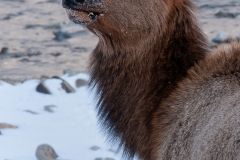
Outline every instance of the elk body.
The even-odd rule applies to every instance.
[[[198,25],[194,14],[195,6],[190,0],[126,0],[122,1],[116,0],[63,0],[63,5],[69,17],[73,22],[86,25],[88,29],[99,37],[99,41],[90,58],[91,85],[97,89],[98,108],[99,119],[108,135],[109,140],[123,148],[128,160],[135,156],[144,160],[171,159],[240,159],[240,49],[240,45],[235,41],[229,49],[221,47],[214,51],[210,51],[205,37]]]

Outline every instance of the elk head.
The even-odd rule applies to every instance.
[[[135,42],[135,43],[140,40],[145,39],[148,37],[153,37],[157,33],[161,32],[163,29],[161,25],[163,24],[167,17],[168,13],[171,9],[170,0],[167,1],[163,0],[126,0],[122,1],[116,0],[62,0],[62,4],[65,9],[70,20],[72,20],[74,23],[86,25],[88,29],[94,33],[99,36],[100,40],[106,38],[110,38],[114,41],[120,42],[124,42],[124,44]]]

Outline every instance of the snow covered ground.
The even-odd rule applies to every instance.
[[[29,80],[17,85],[13,85],[0,81],[0,95],[1,99],[0,110],[0,123],[9,123],[19,127],[16,129],[2,129],[0,137],[0,160],[36,160],[35,152],[38,145],[45,144],[51,145],[59,156],[57,160],[91,160],[100,159],[98,160],[112,159],[116,160],[121,159],[119,155],[115,155],[114,150],[107,147],[103,133],[100,133],[100,129],[97,123],[96,113],[94,107],[93,97],[86,86],[78,88],[75,85],[75,80],[79,78],[87,80],[89,75],[83,74],[79,74],[71,77],[67,75],[60,77],[64,79],[76,89],[76,93],[66,93],[60,86],[59,80],[53,79],[46,81],[46,84],[50,89],[53,94],[49,95],[36,92],[36,87],[39,83],[39,80]],[[43,106],[54,105],[58,107],[53,108],[54,113],[47,112]],[[91,149],[92,147],[96,149]]]

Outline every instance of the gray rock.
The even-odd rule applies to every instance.
[[[75,93],[75,90],[69,83],[64,80],[63,80],[62,84],[61,84],[63,89],[68,93]]]
[[[51,94],[51,93],[44,83],[45,82],[41,82],[36,88],[36,91],[44,94]]]
[[[61,82],[62,87],[66,92],[67,93],[75,93],[75,90],[68,82],[61,78],[57,76],[53,76],[55,77],[51,77],[53,78],[62,80],[62,84]]]
[[[25,29],[34,29],[38,27],[43,27],[41,25],[35,24],[27,24],[25,27]]]
[[[95,158],[94,160],[103,160],[103,158],[97,157],[99,158]]]
[[[54,39],[58,41],[63,41],[69,38],[71,38],[71,36],[68,32],[64,32],[60,30],[59,31],[55,31],[52,33],[56,36],[55,37]]]
[[[96,151],[100,149],[100,147],[96,146],[92,146],[90,149],[94,151]]]
[[[23,111],[36,115],[39,114],[35,112],[30,110],[25,110]]]
[[[81,79],[77,79],[76,82],[76,87],[78,88],[84,86],[86,86],[90,83],[88,81]]]
[[[4,20],[10,20],[13,16],[14,18],[14,14],[10,14],[6,15],[3,19]]]
[[[109,149],[108,151],[116,154],[117,152],[114,150],[113,149]]]
[[[54,79],[59,79],[63,82],[61,84],[62,88],[67,92],[65,93],[74,93],[75,91],[75,90],[68,82],[61,78],[57,76],[51,77]],[[37,87],[36,90],[38,92],[46,94],[52,94],[51,92],[45,84],[43,80]]]
[[[48,112],[53,113],[54,112],[52,108],[57,108],[57,106],[53,105],[46,105],[48,106],[44,106],[44,110]]]
[[[25,55],[21,53],[15,53],[10,56],[13,58],[18,58],[26,56]]]
[[[218,12],[214,15],[218,18],[236,18],[239,14],[240,16],[240,13],[233,13],[220,11]]]
[[[60,1],[56,0],[49,0],[46,2],[54,3],[58,3]]]
[[[113,158],[108,158],[108,157],[103,160],[116,160]]]
[[[30,60],[26,58],[21,59],[20,61],[25,63],[26,62],[30,62]]]
[[[29,57],[38,56],[42,54],[40,51],[36,51],[38,52],[30,52],[26,55]]]
[[[0,52],[0,55],[4,55],[8,54],[8,52],[9,48],[7,47],[3,47]]]
[[[79,74],[80,72],[79,71],[75,71],[71,69],[65,69],[64,71],[63,69],[63,74],[68,74],[69,76],[73,76]]]
[[[56,159],[58,156],[54,150],[50,145],[46,144],[41,144],[43,145],[39,145],[37,148],[36,152],[36,156],[38,160],[56,160]]]
[[[55,52],[57,53],[51,53],[52,56],[57,57],[63,54],[59,52]]]
[[[73,50],[73,51],[81,53],[79,52],[86,52],[87,50],[87,48],[83,47],[75,47]]]
[[[212,39],[212,42],[220,44],[221,43],[225,43],[230,41],[231,39],[226,33],[222,32],[221,32],[217,34],[217,36]]]

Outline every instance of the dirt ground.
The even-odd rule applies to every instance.
[[[88,31],[85,27],[71,23],[66,16],[64,10],[62,9],[60,0],[1,0],[0,7],[0,52],[0,79],[3,80],[14,83],[23,81],[29,79],[45,77],[49,77],[57,75],[59,76],[63,74],[64,70],[75,72],[82,72],[86,71],[87,63],[89,55],[96,45],[98,41],[97,37]],[[200,20],[200,24],[211,43],[212,39],[218,35],[219,33],[227,37],[235,38],[239,36],[240,37],[240,0],[207,0],[195,0],[200,9],[198,16]]]

